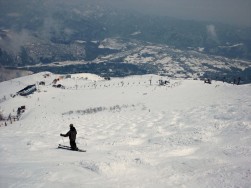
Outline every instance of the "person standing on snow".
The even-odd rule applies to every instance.
[[[76,145],[76,141],[75,143],[77,132],[74,126],[72,125],[74,124],[70,124],[70,129],[66,134],[62,134],[61,132],[60,136],[67,137],[69,137],[71,149],[74,150],[78,150],[77,146]]]

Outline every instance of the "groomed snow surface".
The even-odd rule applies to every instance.
[[[0,109],[6,118],[10,114],[15,115],[18,107],[25,105],[26,109],[19,121],[7,122],[7,127],[2,120],[0,130],[0,188],[44,188],[105,187],[110,188],[117,187],[172,188],[176,187],[191,188],[220,188],[239,187],[246,188],[251,187],[251,85],[234,85],[213,81],[211,85],[197,80],[172,80],[165,86],[158,86],[158,79],[168,80],[165,78],[154,75],[134,76],[123,78],[113,78],[109,81],[90,74],[72,75],[72,78],[65,78],[49,73],[50,76],[45,77],[45,72],[0,83]],[[73,123],[77,130],[77,146],[82,149],[86,149],[87,153],[57,149],[58,144],[70,145],[68,138],[63,138],[58,135],[68,132],[70,123]],[[46,86],[38,85],[39,91],[27,97],[17,96],[13,98],[9,96],[30,84],[34,84],[44,80]],[[58,84],[62,84],[66,89],[52,87],[52,80],[60,77]]]

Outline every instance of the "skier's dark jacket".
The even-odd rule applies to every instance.
[[[76,127],[71,126],[73,127],[70,127],[70,130],[65,134],[61,134],[62,136],[67,137],[69,136],[70,141],[75,141],[76,139],[77,132],[75,128]]]

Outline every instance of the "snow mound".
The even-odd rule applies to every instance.
[[[94,81],[98,81],[103,80],[103,78],[97,75],[88,73],[80,73],[78,74],[71,74],[71,78],[78,79],[85,79]]]

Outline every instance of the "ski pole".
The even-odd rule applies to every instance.
[[[63,137],[61,137],[63,141],[63,142],[65,145]]]

